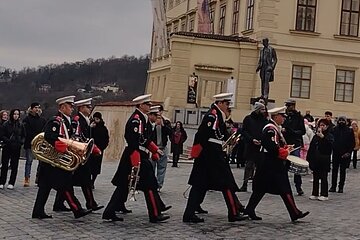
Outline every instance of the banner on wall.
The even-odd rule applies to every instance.
[[[226,92],[230,93],[234,93],[233,94],[231,101],[230,107],[234,107],[236,99],[235,97],[236,95],[236,80],[233,78],[229,78],[231,79],[227,79],[227,85]]]
[[[188,86],[187,99],[187,103],[190,103],[195,104],[196,102],[197,94],[198,76],[196,75],[190,75],[188,79]]]
[[[197,4],[198,26],[198,32],[201,33],[211,33],[211,26],[210,13],[210,9],[209,0],[197,0]]]

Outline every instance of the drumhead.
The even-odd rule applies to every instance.
[[[299,157],[291,155],[290,154],[287,158],[289,161],[301,166],[308,167],[309,165],[309,163],[305,160]]]

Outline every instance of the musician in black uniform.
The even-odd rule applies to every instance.
[[[32,218],[37,218],[41,219],[48,218],[52,218],[52,216],[45,213],[45,205],[51,189],[54,189],[66,200],[74,214],[75,218],[78,218],[89,214],[92,210],[84,210],[74,194],[72,183],[73,174],[71,171],[67,171],[44,162],[40,162],[40,167],[38,183],[38,191],[32,215]],[[75,96],[69,96],[55,100],[59,106],[59,110],[58,114],[50,119],[47,123],[45,127],[44,137],[46,141],[54,147],[57,152],[65,153],[67,149],[67,144],[59,140],[59,137],[68,139],[72,133],[71,120],[70,116],[73,110],[74,100]]]
[[[211,109],[205,114],[201,123],[195,136],[194,142],[191,153],[191,157],[195,159],[192,171],[188,183],[192,185],[187,204],[183,217],[183,222],[194,222],[192,223],[204,222],[204,219],[198,217],[195,213],[196,210],[203,200],[208,190],[222,191],[228,210],[228,219],[230,222],[239,221],[248,218],[239,214],[239,207],[235,193],[239,189],[234,180],[234,178],[225,156],[226,154],[222,149],[222,144],[228,137],[225,122],[226,114],[229,110],[232,93],[223,93],[214,96],[216,102],[211,105]]]
[[[255,214],[255,209],[261,200],[265,193],[280,195],[289,213],[291,220],[295,221],[308,215],[309,211],[304,213],[297,208],[293,197],[288,176],[288,172],[289,162],[287,157],[294,146],[289,145],[285,145],[285,141],[280,129],[280,125],[285,121],[285,107],[280,107],[278,108],[271,109],[267,111],[271,117],[268,124],[263,128],[261,141],[264,157],[257,167],[253,182],[253,192],[246,207],[245,211],[252,220],[259,220],[263,219]]]
[[[140,167],[139,175],[140,179],[136,187],[144,192],[147,205],[150,223],[160,222],[169,219],[170,217],[161,213],[161,212],[170,209],[164,205],[162,206],[160,197],[157,191],[158,185],[152,165],[149,158],[149,152],[152,152],[152,160],[158,160],[159,156],[162,152],[149,138],[148,134],[147,123],[148,116],[146,115],[149,111],[151,106],[150,94],[146,94],[133,99],[134,104],[136,104],[136,109],[127,122],[125,128],[125,138],[127,145],[122,155],[118,168],[111,182],[116,186],[116,188],[103,214],[102,218],[106,220],[119,221],[123,221],[123,219],[116,216],[115,211],[119,208],[119,204],[124,204],[126,201],[128,193],[129,177],[132,167],[138,168]]]
[[[86,208],[95,211],[100,209],[105,206],[98,205],[94,198],[92,187],[90,165],[90,161],[92,161],[92,156],[95,155],[100,154],[100,150],[95,146],[94,146],[92,155],[85,164],[80,166],[79,168],[74,171],[73,180],[73,186],[80,186],[84,195],[86,202]],[[72,121],[73,135],[72,135],[77,141],[82,142],[87,142],[90,137],[90,121],[89,117],[91,113],[92,107],[92,98],[77,101],[74,103],[78,110],[78,115],[74,116]],[[65,210],[63,202],[64,200],[57,194],[53,209],[55,211],[60,211]]]

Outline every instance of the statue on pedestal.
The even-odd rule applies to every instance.
[[[260,71],[261,85],[261,98],[265,99],[266,103],[267,102],[269,93],[269,82],[275,81],[274,80],[274,72],[277,62],[277,57],[275,49],[270,46],[269,47],[269,42],[268,38],[264,38],[262,41],[263,46],[264,46],[262,50],[260,51],[260,55],[256,72]]]

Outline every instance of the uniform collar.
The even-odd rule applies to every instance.
[[[224,121],[226,120],[226,115],[215,103],[214,105],[220,112]]]
[[[136,110],[142,114],[145,119],[145,123],[146,122],[148,121],[148,117],[147,114],[143,113],[140,109],[136,108]]]

